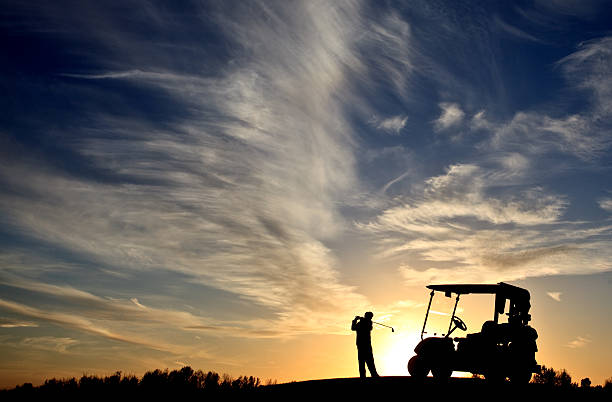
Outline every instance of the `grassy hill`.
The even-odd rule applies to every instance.
[[[489,401],[497,399],[504,400],[515,399],[520,402],[535,400],[549,401],[554,400],[578,400],[582,401],[591,400],[612,400],[612,390],[599,387],[583,388],[573,387],[565,388],[532,383],[521,386],[515,386],[508,383],[493,385],[481,379],[471,378],[452,378],[445,384],[438,383],[431,378],[427,378],[422,382],[417,381],[410,377],[382,377],[375,379],[344,378],[306,381],[266,386],[257,390],[263,400],[289,400],[297,398],[307,398],[345,401],[350,400],[367,400],[380,401],[390,397],[390,401],[407,400],[418,398],[422,398],[426,400],[443,400],[439,398],[460,399],[468,399],[474,401],[485,400]]]
[[[570,382],[531,383],[519,386],[508,383],[492,384],[478,378],[451,378],[447,383],[440,383],[429,377],[422,381],[418,381],[408,376],[371,378],[339,378],[263,385],[258,378],[243,376],[236,378],[211,372],[195,371],[188,366],[178,370],[157,370],[146,372],[142,378],[131,375],[122,375],[118,372],[113,375],[104,377],[82,375],[81,379],[51,379],[37,387],[27,384],[8,390],[0,391],[0,401],[52,400],[73,401],[79,400],[112,402],[141,400],[204,401],[216,400],[275,401],[302,400],[336,400],[340,401],[363,400],[382,401],[389,397],[392,401],[422,398],[429,400],[457,400],[467,399],[471,401],[514,400],[520,402],[536,400],[547,401],[562,400],[597,401],[612,401],[612,382],[604,387],[580,387]]]

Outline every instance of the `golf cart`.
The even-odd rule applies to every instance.
[[[424,379],[431,369],[434,379],[445,381],[450,377],[453,371],[462,371],[485,375],[486,379],[493,382],[502,381],[509,376],[511,383],[527,383],[534,372],[539,372],[540,368],[535,359],[537,331],[527,324],[531,319],[530,312],[530,295],[528,290],[504,283],[486,284],[430,285],[426,287],[432,290],[421,334],[421,340],[414,350],[416,354],[408,361],[408,371],[413,378]],[[485,321],[480,332],[468,334],[464,337],[450,337],[456,329],[467,331],[467,325],[455,314],[460,296],[466,294],[495,294],[494,316],[492,321]],[[442,292],[449,298],[456,293],[456,298],[447,333],[423,339],[432,302],[436,292]],[[508,323],[499,323],[499,314],[503,315],[506,308],[509,299]]]

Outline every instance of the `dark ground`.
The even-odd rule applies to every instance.
[[[87,385],[81,379],[79,387],[76,382],[62,382],[61,386],[19,387],[12,390],[0,391],[0,401],[85,401],[89,402],[100,401],[108,402],[131,401],[174,401],[179,402],[190,401],[312,401],[316,402],[327,401],[463,401],[514,401],[518,402],[535,401],[603,401],[612,402],[612,389],[567,387],[556,387],[540,384],[526,384],[522,386],[515,386],[509,383],[491,384],[484,380],[472,378],[452,378],[446,383],[438,383],[431,376],[420,382],[407,376],[404,377],[382,377],[375,379],[343,378],[305,381],[263,386],[247,387],[220,387],[213,389],[186,387],[184,383],[146,384],[136,382],[125,385],[98,382]]]
[[[414,381],[411,377],[381,377],[377,379],[368,378],[364,380],[357,378],[351,378],[316,380],[273,385],[259,388],[256,393],[265,400],[320,400],[359,401],[363,400],[382,401],[402,401],[415,400],[438,401],[443,400],[500,401],[515,400],[519,402],[536,400],[543,401],[592,401],[612,401],[612,395],[600,389],[562,388],[554,388],[539,384],[527,384],[523,386],[514,386],[509,383],[491,385],[484,380],[471,378],[451,378],[447,384],[439,384],[429,377],[423,382]]]

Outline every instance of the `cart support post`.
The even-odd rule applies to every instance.
[[[452,325],[453,323],[453,319],[455,316],[456,309],[459,301],[460,296],[461,295],[457,294],[456,300],[451,318],[449,325],[448,331],[447,332],[447,336],[450,334]]]
[[[423,335],[425,332],[426,323],[428,318],[428,313],[429,315],[430,308],[435,291],[433,289],[430,294],[430,298],[426,313],[424,322],[421,333],[421,340],[423,340]]]

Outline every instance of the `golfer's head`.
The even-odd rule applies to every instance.
[[[371,312],[366,312],[364,315],[365,318],[371,320],[373,316],[373,313]]]

